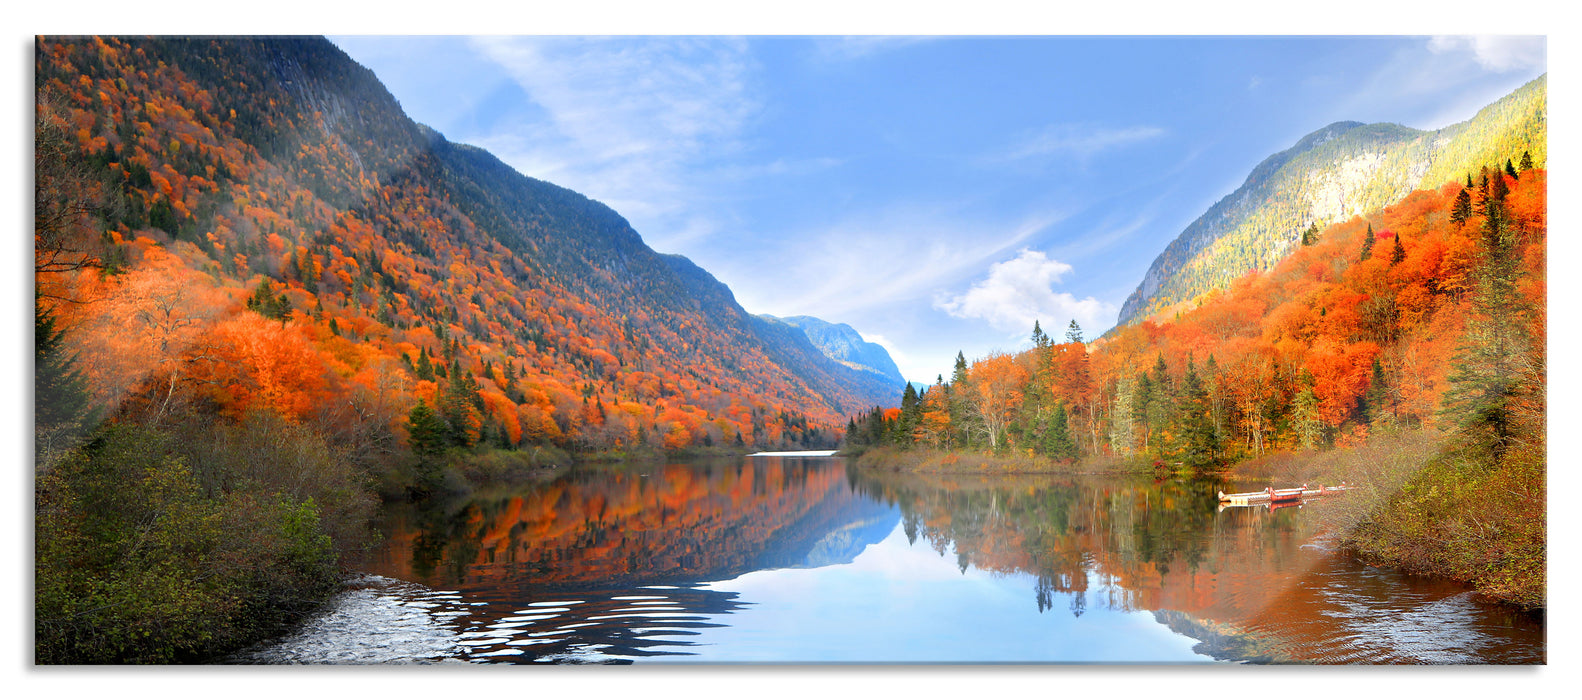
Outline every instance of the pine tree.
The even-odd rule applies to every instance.
[[[56,327],[56,316],[39,304],[37,295],[35,301],[35,371],[34,398],[35,466],[41,471],[47,471],[57,458],[66,452],[87,429],[92,421],[86,382],[77,367],[76,354],[68,354],[64,346],[64,331]]]
[[[1394,240],[1390,260],[1390,265],[1393,266],[1403,261],[1406,255],[1402,242],[1402,234],[1398,233],[1394,236]]]
[[[1521,157],[1520,168],[1523,172],[1533,169],[1535,167],[1530,152],[1524,150],[1524,151]]]
[[[464,371],[454,359],[447,380],[438,399],[438,411],[448,428],[447,436],[450,444],[458,447],[469,448],[479,443],[482,425],[481,396],[476,383],[468,372]]]
[[[414,454],[421,456],[433,456],[443,453],[448,444],[448,427],[422,399],[409,412],[406,425],[409,437],[409,445]]]
[[[1387,380],[1378,358],[1374,358],[1372,365],[1369,387],[1364,395],[1361,408],[1364,416],[1370,425],[1377,427],[1385,425],[1392,421],[1394,414],[1394,407],[1391,402],[1387,384]]]
[[[1193,363],[1189,359],[1183,380],[1179,411],[1178,447],[1183,464],[1195,473],[1209,472],[1219,465],[1221,450],[1217,432],[1214,425],[1209,395]]]
[[[1068,415],[1063,402],[1058,402],[1045,428],[1043,445],[1045,453],[1053,459],[1062,460],[1075,460],[1078,456],[1077,447],[1070,435],[1068,423]]]
[[[1303,231],[1301,239],[1301,245],[1306,246],[1314,245],[1318,239],[1319,230],[1316,222],[1312,222],[1308,228]]]
[[[969,425],[971,413],[967,404],[968,398],[968,370],[963,351],[959,351],[954,363],[949,399],[946,404],[949,412],[950,423],[953,434],[952,439],[958,444],[965,446],[969,445],[972,432]]]
[[[1068,327],[1065,338],[1067,343],[1084,343],[1082,330],[1074,318],[1072,319]]]
[[[1111,423],[1110,436],[1110,443],[1113,450],[1123,456],[1130,455],[1135,442],[1134,429],[1135,424],[1133,404],[1134,382],[1128,378],[1123,378],[1116,383],[1114,393],[1115,398],[1110,412]]]
[[[1510,159],[1507,159],[1507,162],[1505,166],[1505,173],[1513,178],[1519,178],[1519,175],[1514,165]]]
[[[1311,387],[1303,387],[1292,400],[1291,409],[1291,422],[1292,428],[1303,448],[1312,449],[1318,446],[1323,436],[1323,426],[1318,413],[1318,401]]]
[[[291,309],[291,305],[285,294],[274,295],[272,283],[266,278],[260,282],[246,304],[247,308],[254,311],[267,318],[279,320],[283,323],[288,319]]]
[[[1531,375],[1536,371],[1528,351],[1531,342],[1522,325],[1522,308],[1515,288],[1518,272],[1515,236],[1500,199],[1490,199],[1480,238],[1480,264],[1477,269],[1473,298],[1473,314],[1455,358],[1455,370],[1448,378],[1451,387],[1445,394],[1440,414],[1455,423],[1470,444],[1482,450],[1497,462],[1518,437],[1516,405],[1523,395],[1542,385]]]
[[[1031,335],[1031,339],[1035,347],[1041,350],[1050,346],[1050,339],[1041,329],[1039,322],[1035,320],[1034,328]]]
[[[1366,232],[1364,240],[1361,248],[1360,261],[1365,261],[1370,258],[1372,248],[1375,242],[1375,234],[1369,222]]]
[[[910,381],[905,386],[901,403],[901,414],[893,429],[892,440],[897,444],[903,446],[910,446],[913,442],[913,433],[921,417],[921,400]]]
[[[1464,223],[1472,214],[1472,204],[1469,186],[1461,190],[1456,196],[1453,203],[1450,215],[1450,220],[1455,223]]]

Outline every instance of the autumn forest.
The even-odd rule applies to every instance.
[[[1390,483],[1348,527],[1345,546],[1365,560],[1448,577],[1525,609],[1545,606],[1547,150],[1524,147],[1366,214],[1307,228],[1279,262],[1091,339],[1074,319],[1040,319],[1023,350],[956,359],[952,374],[906,385],[820,351],[799,328],[747,313],[724,284],[684,257],[655,253],[617,212],[576,192],[520,175],[488,153],[412,122],[373,76],[324,39],[38,38],[35,51],[35,650],[37,663],[199,663],[287,630],[337,589],[346,565],[377,539],[371,524],[382,502],[414,501],[540,478],[574,463],[839,449],[890,491],[889,472],[1126,474],[1211,482],[1254,471]],[[1371,475],[1363,454],[1403,440],[1431,446],[1408,472]],[[729,537],[745,536],[767,519],[735,514]],[[620,516],[642,524],[659,517],[632,500]],[[991,561],[999,546],[986,540],[971,549]],[[721,553],[666,554],[680,563]],[[839,485],[824,473],[819,494]]]

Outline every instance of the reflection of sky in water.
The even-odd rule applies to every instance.
[[[690,662],[796,663],[1209,663],[1213,660],[1339,663],[1543,663],[1543,627],[1489,613],[1456,586],[1428,584],[1332,556],[1316,547],[1294,512],[1217,511],[1213,494],[1179,484],[1107,480],[1073,483],[1034,479],[972,481],[854,478],[842,466],[744,462],[668,468],[663,479],[633,479],[629,472],[577,471],[554,483],[472,499],[459,510],[395,511],[387,546],[371,562],[384,578],[349,597],[307,637],[247,659],[259,663],[382,663],[443,660],[505,663]]]
[[[952,553],[941,556],[921,541],[909,545],[899,524],[882,542],[869,547],[851,563],[812,569],[761,570],[702,587],[738,593],[745,606],[721,620],[730,626],[708,629],[692,639],[694,656],[672,657],[668,661],[807,662],[1130,662],[1145,663],[1209,661],[1190,649],[1197,641],[1171,632],[1146,612],[1124,612],[1091,605],[1080,617],[1061,606],[1037,614],[1033,576],[993,574],[970,566],[961,572]],[[1103,595],[1102,586],[1087,595]]]

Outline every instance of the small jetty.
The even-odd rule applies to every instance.
[[[1297,504],[1307,499],[1339,494],[1354,488],[1343,482],[1336,486],[1327,487],[1322,485],[1312,488],[1305,484],[1300,487],[1285,489],[1276,489],[1270,487],[1260,491],[1227,494],[1222,491],[1218,493],[1219,502],[1226,506],[1279,505]]]

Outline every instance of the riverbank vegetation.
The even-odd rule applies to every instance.
[[[579,457],[834,446],[837,416],[826,397],[858,403],[833,369],[810,379],[789,368],[813,351],[770,356],[742,313],[725,324],[674,269],[680,262],[649,251],[615,212],[566,190],[523,178],[477,149],[457,147],[408,120],[372,75],[322,39],[40,37],[35,49],[35,422],[36,660],[45,663],[169,662],[205,659],[276,629],[329,595],[338,572],[364,543],[376,496],[398,500],[535,477]],[[622,274],[607,267],[618,249]]]
[[[1521,153],[1435,190],[1415,192],[1379,213],[1303,233],[1301,247],[1269,272],[1251,272],[1231,285],[1088,344],[1074,320],[1057,343],[1035,322],[1030,349],[968,360],[958,353],[953,373],[920,392],[908,385],[898,408],[876,408],[849,419],[845,449],[852,454],[880,448],[875,463],[941,471],[969,460],[1013,470],[1067,471],[1106,458],[1184,476],[1217,478],[1245,474],[1287,478],[1293,483],[1346,479],[1368,491],[1346,521],[1342,543],[1370,561],[1469,581],[1485,593],[1529,607],[1543,606],[1545,546],[1546,174]]]

